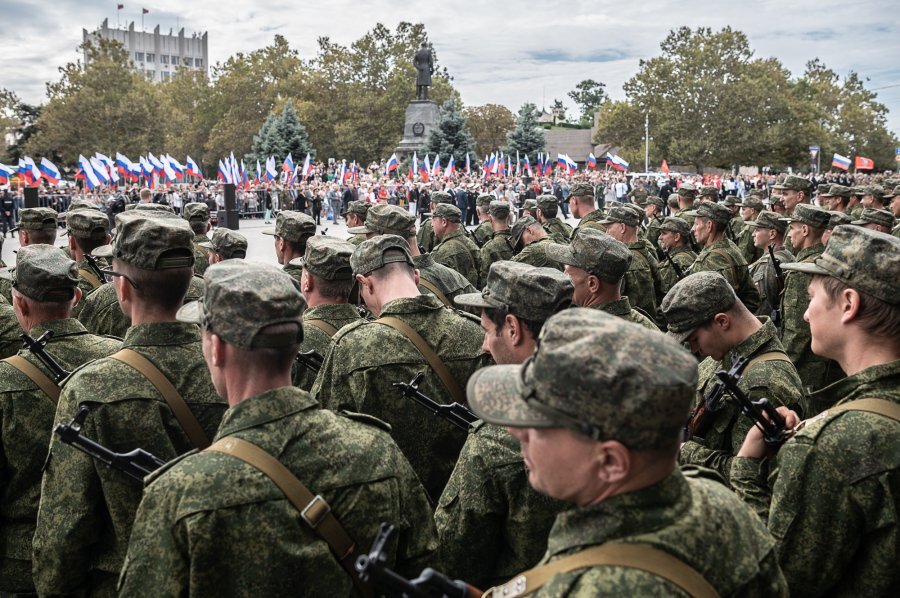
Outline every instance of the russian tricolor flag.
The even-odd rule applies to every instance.
[[[839,168],[845,170],[849,170],[850,164],[851,163],[850,158],[834,153],[832,160],[832,167]]]
[[[445,178],[449,179],[451,175],[455,173],[455,161],[453,156],[451,155],[448,165],[445,171]]]
[[[389,174],[395,171],[399,166],[399,161],[396,153],[392,153],[392,154],[387,162],[386,167],[386,174]]]
[[[470,161],[469,154],[467,151],[466,156],[466,165],[465,170],[467,175],[470,174]]]
[[[294,170],[294,165],[291,152],[289,152],[282,165],[282,170],[285,172],[290,172],[292,177]]]
[[[50,161],[45,156],[41,160],[40,168],[43,178],[53,185],[58,185],[61,178],[58,168]]]
[[[186,163],[185,168],[186,172],[190,175],[198,178],[203,179],[202,173],[200,169],[194,160],[188,155],[186,158]]]
[[[307,153],[303,164],[301,169],[300,178],[306,178],[310,172],[311,168],[311,157],[309,153]]]
[[[144,156],[140,156],[139,160],[141,168],[143,174],[146,179],[150,180],[154,172],[153,166],[150,163]]]
[[[104,184],[108,184],[111,180],[109,174],[105,165],[96,156],[90,158],[88,161],[96,177]]]
[[[593,153],[589,153],[588,157],[587,158],[587,167],[590,168],[596,169],[597,165],[597,160]]]
[[[414,176],[418,170],[418,161],[416,152],[414,152],[412,159],[409,166],[409,174],[408,176],[409,180],[413,180]]]
[[[89,189],[92,190],[102,185],[102,181],[95,171],[93,166],[89,160],[82,155],[79,155],[78,164],[81,169],[84,180]]]
[[[436,178],[436,177],[440,175],[441,171],[440,159],[439,154],[435,156],[435,160],[432,166],[431,172],[432,176]]]
[[[266,161],[266,179],[270,181],[276,179],[277,175],[274,156],[270,156]]]
[[[526,172],[527,170],[528,176],[533,178],[533,172],[528,155],[526,154],[524,158],[524,168]]]
[[[33,159],[29,157],[24,158],[25,173],[26,179],[30,186],[38,186],[42,177],[41,171],[35,163]]]
[[[226,167],[222,160],[219,160],[218,165],[218,179],[224,183],[228,184],[233,183],[231,174],[230,169]]]
[[[0,163],[0,184],[4,185],[8,183],[15,169]]]
[[[117,170],[123,177],[127,177],[131,175],[132,171],[132,163],[129,158],[117,152],[115,165]]]
[[[607,152],[606,159],[606,163],[614,169],[621,171],[627,171],[629,164],[625,160],[618,156],[612,155]]]
[[[170,167],[174,170],[177,178],[182,180],[185,170],[185,166],[183,165],[169,154],[166,154],[166,158]]]
[[[430,178],[430,165],[427,153],[423,161],[420,165],[420,177],[424,182],[428,182]]]
[[[149,151],[147,157],[148,161],[153,168],[153,172],[160,174],[164,173],[164,167],[161,161],[152,154]]]

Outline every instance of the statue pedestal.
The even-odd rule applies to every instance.
[[[435,127],[439,116],[439,109],[437,104],[430,100],[412,100],[406,109],[403,139],[394,151],[401,160],[412,156],[413,152],[421,153],[427,142],[428,136]],[[420,159],[424,156],[419,155]]]

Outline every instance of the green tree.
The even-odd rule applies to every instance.
[[[517,151],[522,155],[529,154],[533,156],[542,151],[546,148],[546,139],[543,132],[538,126],[537,120],[538,114],[536,106],[531,103],[525,103],[520,109],[517,116],[515,129],[507,134],[505,151],[510,154]]]
[[[605,88],[605,84],[591,79],[587,79],[578,83],[573,90],[567,94],[576,104],[580,110],[580,115],[579,124],[585,126],[589,126],[593,125],[593,115],[608,98]]]
[[[467,153],[475,157],[475,147],[473,139],[468,129],[465,117],[459,109],[455,98],[451,98],[444,103],[441,109],[438,121],[429,136],[425,149],[427,154],[437,154],[444,157],[445,163],[451,155],[462,161]]]
[[[465,109],[466,120],[474,141],[476,151],[482,154],[497,150],[505,145],[507,134],[514,129],[516,123],[515,116],[509,109],[504,106],[495,104],[486,104],[482,106],[470,107]]]
[[[214,155],[208,156],[206,149],[210,133],[217,121],[217,113],[213,105],[215,97],[212,89],[212,85],[206,73],[180,68],[170,81],[159,84],[160,91],[166,104],[166,112],[168,116],[165,120],[166,140],[166,150],[174,156],[183,156],[190,155],[209,176],[215,169],[214,165],[221,156]]]
[[[282,160],[290,153],[293,157],[295,164],[300,160],[305,159],[306,153],[315,154],[309,142],[307,131],[298,119],[291,100],[287,100],[280,114],[270,114],[261,127],[254,139],[251,153],[246,158],[251,162],[258,159],[262,164],[269,156],[275,156],[278,160]]]

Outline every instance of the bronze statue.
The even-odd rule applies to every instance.
[[[428,100],[428,87],[431,86],[431,77],[434,71],[434,62],[432,52],[424,41],[420,48],[416,53],[413,60],[413,66],[417,69],[416,86],[416,100]]]

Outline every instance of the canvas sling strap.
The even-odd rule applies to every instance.
[[[308,326],[312,326],[320,330],[326,334],[330,337],[332,337],[337,333],[338,329],[325,320],[317,319],[311,319],[309,320],[304,320],[302,325]]]
[[[760,362],[773,361],[784,361],[790,363],[792,363],[789,357],[783,351],[769,351],[756,356],[748,361],[744,368],[745,373],[752,366]]]
[[[364,597],[373,595],[371,587],[361,581],[355,570],[356,545],[331,511],[331,508],[321,495],[315,495],[287,468],[276,458],[255,444],[236,437],[226,437],[217,441],[207,449],[227,454],[239,459],[254,467],[271,479],[289,501],[299,512],[302,519],[318,536],[328,544],[335,558],[351,577],[356,588]]]
[[[419,284],[425,287],[429,291],[435,295],[445,306],[450,307],[454,307],[446,296],[435,284],[420,276]]]
[[[123,349],[109,357],[111,357],[128,365],[140,373],[156,388],[171,410],[185,433],[195,447],[202,450],[208,447],[210,443],[203,429],[176,388],[166,376],[148,359],[131,349]]]
[[[537,590],[557,574],[569,572],[588,567],[605,566],[615,566],[642,570],[667,580],[695,598],[713,598],[718,596],[717,591],[699,572],[676,557],[646,544],[629,544],[613,543],[592,547],[532,569],[517,576],[505,584],[491,589],[484,594],[484,598],[510,598],[527,595]]]
[[[835,413],[843,411],[862,411],[872,413],[886,417],[900,423],[900,405],[889,400],[872,398],[865,398],[849,402],[826,410],[827,413]]]
[[[393,317],[382,317],[374,322],[389,326],[407,337],[422,355],[432,369],[438,376],[453,401],[465,405],[465,394],[446,365],[428,343],[413,329],[400,319]]]
[[[101,282],[97,276],[93,273],[86,269],[79,269],[79,275],[91,285],[95,289],[101,286]]]
[[[2,360],[18,370],[29,378],[51,399],[54,404],[57,404],[61,392],[59,387],[37,367],[21,356],[16,355]]]

